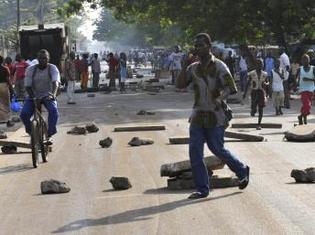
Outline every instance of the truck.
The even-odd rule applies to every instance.
[[[21,26],[19,32],[20,54],[26,59],[35,59],[39,50],[46,49],[50,54],[50,62],[58,67],[62,72],[63,63],[64,59],[65,59],[69,49],[67,33],[67,29],[63,23],[58,23],[56,24],[35,25],[25,26]]]

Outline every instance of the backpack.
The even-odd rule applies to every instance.
[[[51,69],[51,65],[52,64],[48,63],[48,75],[51,81],[52,81]],[[32,78],[32,84],[34,80],[34,78],[35,77],[38,67],[36,64],[35,67],[33,71]],[[57,88],[57,92],[56,96],[59,96],[61,92],[61,91],[59,84]]]

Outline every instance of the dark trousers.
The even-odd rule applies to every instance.
[[[228,150],[224,148],[224,127],[207,128],[203,128],[192,125],[191,124],[190,129],[189,154],[194,181],[198,192],[208,195],[209,191],[209,179],[208,172],[203,160],[204,154],[204,143],[206,143],[211,152],[226,163],[231,170],[236,174],[238,178],[244,177],[246,173],[246,166],[234,155]]]

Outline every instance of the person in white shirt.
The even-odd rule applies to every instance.
[[[280,53],[280,67],[284,70],[288,72],[290,71],[290,60],[288,56],[285,52],[285,49],[283,48],[281,48]],[[284,96],[285,94],[284,101],[284,107],[288,109],[290,108],[290,85],[288,80],[286,80],[282,83],[284,83]]]
[[[289,72],[284,69],[280,67],[280,61],[279,59],[275,61],[275,68],[273,69],[272,70],[270,79],[272,84],[272,92],[273,90],[272,97],[274,106],[276,113],[276,115],[283,115],[282,108],[284,104],[284,90],[283,81],[284,81],[288,80],[289,74]]]
[[[247,78],[248,68],[247,63],[245,57],[245,56],[243,53],[240,58],[239,64],[240,72],[240,87],[242,92],[244,92],[246,87],[247,82]]]
[[[172,84],[176,84],[175,83],[180,72],[182,68],[183,53],[181,51],[180,53],[180,48],[177,44],[174,48],[174,52],[171,53],[169,57],[169,67],[168,65],[170,72],[171,70],[172,80]]]

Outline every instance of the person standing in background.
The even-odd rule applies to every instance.
[[[81,71],[79,72],[81,72],[80,76],[81,80],[81,89],[85,90],[86,88],[87,90],[88,78],[89,80],[88,67],[89,63],[88,62],[88,56],[87,54],[83,54],[82,58],[80,62]]]
[[[125,82],[127,78],[127,58],[126,54],[122,52],[123,53],[120,53],[119,65],[120,73],[120,91],[121,93],[126,92],[125,86]]]
[[[16,57],[16,62],[14,66],[14,67],[15,87],[14,87],[17,98],[18,99],[24,99],[25,97],[25,90],[24,83],[25,73],[28,66],[29,66],[27,62],[22,58],[21,54],[17,54]]]
[[[181,51],[180,53],[180,48],[177,44],[174,48],[174,52],[171,53],[169,57],[169,63],[168,67],[171,72],[172,80],[172,84],[174,85],[179,74],[182,68],[183,53]]]
[[[282,47],[280,51],[280,67],[288,72],[290,71],[290,61],[288,55],[285,53],[285,49]],[[284,107],[288,109],[290,109],[290,87],[289,80],[285,80],[284,83],[284,96],[285,94],[284,103]]]
[[[74,61],[75,59],[75,54],[74,52],[70,52],[69,57],[70,58],[66,60],[65,65],[65,77],[68,84],[67,89],[67,95],[68,99],[67,104],[75,104],[75,101],[73,100],[74,96],[75,85],[76,71],[76,66]]]
[[[310,58],[307,54],[303,54],[301,62],[302,62],[302,66],[298,69],[297,76],[299,87],[299,91],[301,98],[302,106],[300,111],[301,113],[298,117],[298,119],[299,125],[306,124],[307,124],[307,117],[311,112],[311,108],[313,95],[315,88],[315,70],[314,66],[310,65]]]
[[[245,57],[245,53],[242,53],[240,57],[239,63],[240,73],[240,87],[242,92],[246,91],[245,90],[245,89],[247,82],[247,78],[248,68],[247,63]]]
[[[96,53],[94,53],[91,64],[93,79],[93,88],[98,88],[99,84],[99,82],[101,70],[100,60],[98,58],[98,54]]]
[[[4,59],[1,55],[0,57],[0,122],[6,122],[8,127],[15,125],[10,121],[10,96],[14,96],[14,93],[10,78],[10,73],[9,68],[3,65]]]

